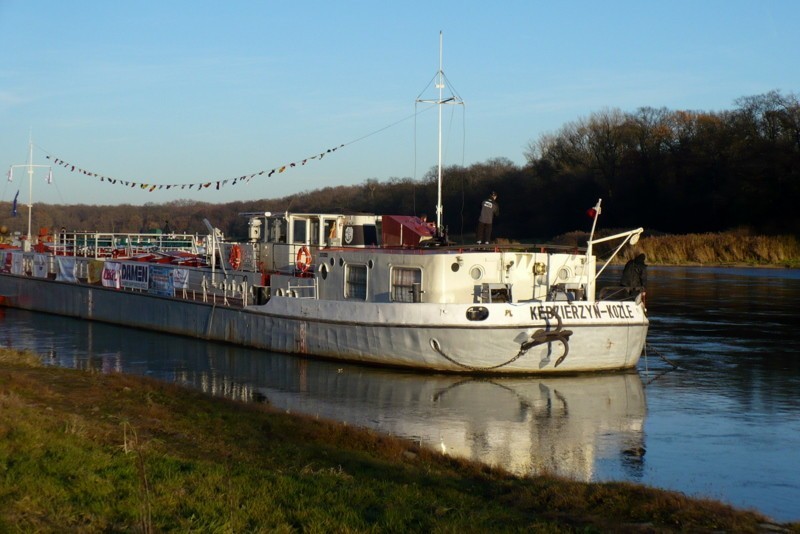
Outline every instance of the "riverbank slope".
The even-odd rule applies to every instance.
[[[35,355],[0,349],[0,531],[124,530],[159,531],[459,531],[541,530],[548,532],[601,531],[638,532],[704,531],[755,532],[770,529],[800,532],[800,524],[778,526],[756,513],[738,510],[714,501],[690,499],[680,494],[624,483],[586,484],[545,476],[524,479],[475,463],[450,458],[402,440],[332,422],[278,412],[265,403],[236,403],[146,378],[117,374],[104,374],[42,366]]]

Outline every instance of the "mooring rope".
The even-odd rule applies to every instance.
[[[528,352],[528,350],[538,345],[560,341],[564,347],[564,352],[555,362],[554,367],[558,367],[564,360],[569,352],[569,337],[574,333],[570,330],[563,330],[563,322],[555,309],[551,313],[557,320],[557,325],[555,330],[549,330],[539,329],[530,336],[530,339],[520,344],[520,349],[518,353],[510,359],[497,365],[482,367],[473,366],[460,362],[449,356],[443,351],[439,342],[436,338],[430,338],[430,344],[433,350],[455,365],[465,369],[478,372],[494,370],[509,365]]]
[[[658,357],[668,364],[672,366],[676,369],[680,368],[679,365],[670,360],[654,347],[649,343],[645,343],[645,351],[650,350],[656,353]],[[645,356],[648,354],[645,352]]]

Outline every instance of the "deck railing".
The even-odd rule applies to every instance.
[[[203,238],[195,234],[128,233],[71,232],[54,235],[54,241],[44,245],[52,248],[56,255],[66,255],[91,258],[130,257],[137,255],[159,252],[185,252],[193,254],[202,254],[205,250],[203,243]]]

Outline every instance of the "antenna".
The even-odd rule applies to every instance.
[[[437,232],[441,237],[442,233],[442,218],[443,214],[442,199],[442,105],[464,105],[463,101],[457,94],[453,93],[450,97],[443,99],[443,91],[446,86],[446,79],[443,69],[443,36],[440,30],[439,49],[439,69],[435,77],[436,80],[435,87],[438,91],[438,99],[434,100],[428,100],[417,98],[416,102],[421,103],[430,103],[438,105],[438,169],[437,192],[436,220]]]
[[[27,238],[23,246],[23,251],[30,251],[32,238],[31,230],[32,212],[33,201],[32,200],[32,186],[34,169],[39,168],[44,168],[48,169],[47,183],[52,183],[52,167],[49,165],[33,165],[33,149],[32,132],[29,136],[29,155],[27,164],[11,165],[9,170],[8,177],[9,182],[13,182],[13,172],[15,168],[27,168],[29,186],[28,205]]]

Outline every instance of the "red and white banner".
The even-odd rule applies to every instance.
[[[119,290],[121,286],[120,279],[121,264],[118,262],[110,262],[106,261],[104,265],[102,273],[102,285],[105,287],[111,287]]]

